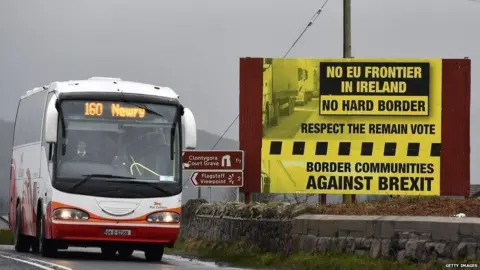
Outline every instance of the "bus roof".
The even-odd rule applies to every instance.
[[[125,93],[142,94],[147,95],[158,96],[176,99],[180,97],[170,88],[129,81],[124,81],[118,78],[98,77],[93,77],[86,80],[75,80],[60,82],[53,82],[48,85],[41,87],[37,87],[26,92],[21,98],[21,100],[33,94],[43,90],[54,91],[59,93],[66,92],[64,93],[79,92],[116,92],[120,90]]]

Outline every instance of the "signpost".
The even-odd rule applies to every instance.
[[[205,172],[199,171],[201,172],[195,172],[191,175],[190,179],[194,186],[202,186],[223,187],[243,187],[243,172],[239,171],[229,172]]]
[[[213,150],[209,151],[183,151],[183,169],[187,171],[193,171],[190,180],[194,186],[199,187],[242,187],[244,182],[243,176],[244,162],[244,152],[237,150],[228,151],[220,150]]]
[[[244,167],[244,155],[243,151],[215,151],[183,151],[183,166],[184,170],[205,171],[243,171]]]

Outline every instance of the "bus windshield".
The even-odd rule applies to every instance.
[[[157,185],[181,185],[180,153],[181,146],[178,124],[176,120],[178,107],[172,105],[126,102],[95,101],[79,100],[66,100],[61,103],[61,114],[63,118],[64,129],[59,129],[59,141],[57,149],[57,158],[56,175],[58,181],[70,182],[70,186],[88,177],[88,182],[109,182],[115,180],[127,182],[147,182]],[[91,175],[99,175],[100,177],[90,177]],[[60,135],[65,131],[64,138]],[[64,151],[62,151],[62,144],[64,144]],[[110,177],[101,177],[102,174]]]

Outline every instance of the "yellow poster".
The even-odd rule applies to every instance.
[[[263,68],[263,127],[262,150],[262,193],[366,194],[391,195],[440,195],[441,105],[441,87],[442,66],[441,59],[361,59],[269,59],[265,58]]]

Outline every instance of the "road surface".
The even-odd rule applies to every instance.
[[[277,126],[268,128],[263,138],[266,139],[285,139],[292,138],[299,132],[301,127],[301,123],[314,116],[318,115],[319,102],[318,98],[313,98],[309,103],[304,106],[296,106],[293,113],[289,116],[281,116],[279,120],[279,124]]]
[[[5,270],[90,270],[98,269],[101,270],[129,270],[133,269],[138,270],[210,270],[214,269],[223,270],[232,270],[241,268],[222,267],[210,262],[205,262],[193,260],[171,255],[164,255],[162,262],[154,263],[145,261],[142,252],[135,252],[132,258],[127,260],[106,260],[101,256],[100,249],[92,248],[70,248],[66,251],[60,251],[56,258],[44,258],[39,255],[30,253],[19,253],[15,252],[13,246],[4,246],[0,245],[0,269]]]

